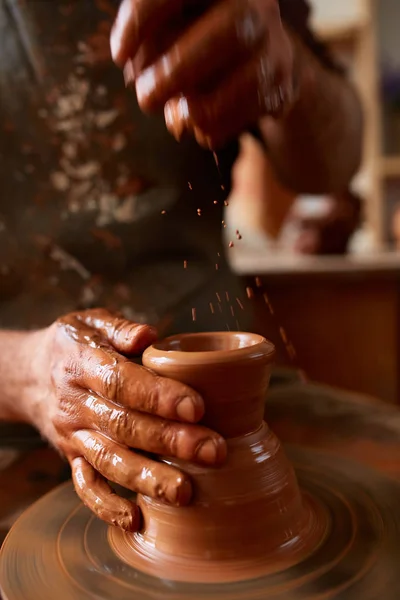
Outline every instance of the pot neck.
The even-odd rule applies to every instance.
[[[143,356],[143,363],[158,374],[178,380],[190,386],[202,395],[205,405],[205,413],[201,423],[228,439],[251,433],[259,428],[263,420],[265,398],[268,387],[274,352],[273,345],[260,336],[252,334],[242,334],[225,332],[213,334],[190,334],[170,338],[148,349]],[[213,349],[207,351],[208,346]]]

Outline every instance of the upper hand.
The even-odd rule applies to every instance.
[[[277,0],[156,0],[123,0],[111,36],[111,47],[114,60],[125,72],[128,83],[135,84],[139,104],[143,110],[156,110],[163,107],[168,128],[179,139],[186,130],[192,132],[200,144],[209,147],[217,147],[249,127],[255,125],[262,116],[278,116],[293,99],[293,51],[291,42],[282,24]]]
[[[36,389],[30,410],[30,419],[67,458],[71,466],[75,488],[82,501],[101,518],[128,530],[137,530],[140,523],[139,510],[135,504],[116,495],[105,480],[110,480],[126,488],[175,505],[189,503],[191,495],[191,485],[188,477],[172,467],[149,458],[142,451],[196,462],[207,465],[217,465],[224,460],[226,453],[225,441],[216,433],[195,424],[203,416],[204,406],[202,398],[194,391],[182,383],[157,376],[147,369],[128,360],[127,356],[139,354],[156,339],[156,330],[146,325],[138,325],[113,315],[104,310],[90,310],[65,316],[38,334],[36,355],[33,360]]]

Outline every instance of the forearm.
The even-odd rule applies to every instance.
[[[346,188],[359,166],[361,158],[363,121],[360,101],[352,85],[343,77],[324,68],[309,50],[294,36],[290,34],[293,42],[299,85],[297,98],[290,110],[279,119],[266,118],[259,125],[267,146],[270,160],[279,178],[284,185],[298,193],[308,193],[313,194],[338,192]]]
[[[30,391],[33,387],[34,383],[31,367],[35,351],[35,332],[26,332],[0,331],[0,379],[1,383],[0,400],[0,420],[5,421],[27,421],[27,405],[29,401]]]

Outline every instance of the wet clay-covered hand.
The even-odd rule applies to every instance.
[[[201,145],[215,148],[239,134],[246,128],[257,124],[260,118],[268,115],[277,116],[290,105],[294,95],[294,54],[291,38],[282,25],[278,0],[128,0],[123,0],[111,36],[111,47],[114,60],[124,70],[127,83],[134,85],[140,106],[146,111],[164,109],[167,126],[178,140],[186,132],[192,132]]]
[[[140,525],[140,514],[136,505],[114,493],[106,480],[173,505],[184,505],[190,501],[192,489],[189,479],[174,468],[156,461],[145,453],[153,453],[192,461],[205,465],[217,465],[224,460],[226,452],[225,442],[219,435],[196,424],[203,416],[204,406],[202,398],[193,390],[179,382],[159,377],[147,369],[130,361],[127,357],[139,354],[156,339],[156,330],[146,325],[138,325],[103,310],[91,310],[68,315],[60,319],[47,329],[36,334],[37,351],[32,359],[35,387],[31,405],[27,411],[29,420],[64,454],[70,463],[76,491],[84,503],[100,518],[130,531],[137,530]]]

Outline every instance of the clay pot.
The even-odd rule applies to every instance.
[[[113,544],[121,558],[145,572],[169,579],[189,581],[229,581],[245,579],[285,568],[307,556],[320,542],[326,529],[317,515],[318,509],[309,498],[301,494],[293,468],[286,457],[279,441],[263,420],[265,398],[275,351],[273,345],[260,336],[246,333],[225,332],[181,335],[166,339],[146,350],[143,357],[144,365],[159,374],[182,381],[201,393],[205,402],[204,424],[223,435],[228,441],[228,459],[222,467],[213,469],[165,458],[160,459],[189,474],[193,483],[194,497],[190,507],[171,507],[141,495],[137,500],[143,514],[144,529],[138,534],[118,534],[124,537],[124,543]]]

